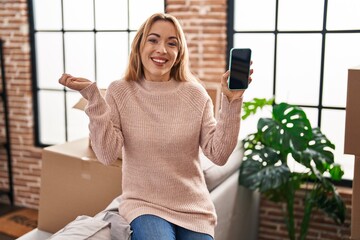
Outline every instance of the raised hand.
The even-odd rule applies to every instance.
[[[89,80],[85,78],[75,77],[69,74],[66,74],[64,73],[59,80],[59,83],[73,90],[80,91],[93,83]]]

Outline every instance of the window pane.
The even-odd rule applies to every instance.
[[[278,30],[322,30],[323,26],[324,0],[298,0],[294,1],[284,0],[279,0],[278,25]]]
[[[35,29],[38,30],[61,30],[62,26],[61,5],[61,0],[33,0],[34,16],[34,21]]]
[[[342,34],[332,34],[328,33],[326,39],[325,65],[324,70],[324,81],[323,104],[326,106],[346,107],[347,83],[348,69],[355,66],[359,66],[360,46],[360,33]]]
[[[58,133],[49,133],[45,128],[54,121],[48,121],[42,127],[43,121],[39,114],[39,141],[43,144],[53,144],[75,139],[88,135],[87,117],[79,110],[72,109],[72,105],[80,98],[79,94],[71,91],[66,93],[66,103],[64,96],[63,88],[58,82],[59,76],[64,72],[98,82],[98,86],[102,88],[108,87],[111,82],[122,77],[128,60],[129,48],[136,31],[146,18],[155,12],[164,12],[165,0],[159,0],[150,1],[136,0],[129,1],[123,0],[79,0],[75,1],[65,0],[33,0],[35,30],[52,30],[59,31],[49,33],[35,32],[37,84],[41,90],[36,93],[39,97],[39,105],[37,111],[42,113],[47,109],[62,109],[57,114],[45,113],[50,116],[57,116],[56,120],[61,123],[61,130],[57,128]],[[63,97],[58,98],[51,107],[46,104],[51,96],[59,94]],[[57,92],[47,91],[48,89],[61,90]],[[115,30],[112,32],[101,32],[101,30]],[[67,126],[65,126],[65,114],[67,118]],[[62,103],[61,108],[53,105],[58,105]],[[93,31],[96,23],[96,28],[97,32]],[[129,24],[132,28],[129,33]]]
[[[44,143],[50,144],[54,144],[61,143],[65,141],[65,128],[64,109],[65,111],[64,104],[64,92],[60,91],[39,91],[39,110],[40,132],[40,141]]]
[[[68,141],[75,140],[89,136],[89,128],[88,130],[89,119],[85,113],[85,112],[78,109],[74,109],[73,107],[81,98],[81,97],[80,93],[76,92],[67,92],[66,96],[67,98],[67,105],[68,135]]]
[[[252,48],[252,55],[253,65],[251,66],[254,70],[252,77],[254,81],[250,85],[244,96],[244,100],[248,101],[254,98],[273,98],[273,84],[274,52],[274,34],[234,34],[234,47],[243,48]]]
[[[317,105],[319,98],[319,87],[321,55],[321,34],[279,34],[278,37],[277,60],[277,73],[276,96],[278,101],[282,101],[294,104],[313,105]]]
[[[313,128],[318,126],[318,109],[316,108],[302,107],[302,108],[304,111],[306,115],[310,122],[310,123]]]
[[[354,156],[350,155],[344,154],[344,148],[345,126],[345,110],[328,110],[326,109],[322,111],[322,115],[321,130],[327,137],[335,146],[335,162],[339,163],[343,168],[345,172],[343,179],[353,179],[354,161]]]
[[[235,30],[239,31],[252,30],[250,31],[263,30],[275,30],[275,14],[276,0],[234,0],[234,26]]]
[[[115,80],[120,79],[123,75],[127,64],[128,58],[128,33],[99,33],[96,35],[97,39],[97,82],[99,87],[103,88],[107,88],[110,83]]]
[[[62,89],[62,86],[57,82],[63,72],[63,54],[62,33],[43,33],[39,32],[35,35],[36,39],[36,54],[37,74],[38,88],[53,88]]]
[[[94,70],[95,63],[94,62],[94,33],[70,33],[68,32],[64,34],[65,44],[65,72],[74,75],[72,76],[77,76],[87,78],[92,81],[96,80],[95,79]]]
[[[360,0],[333,0],[328,2],[327,23],[327,30],[349,30],[360,29],[360,19],[359,15],[360,11]]]
[[[96,30],[113,30],[128,29],[128,19],[127,14],[128,10],[127,1],[121,0],[123,1],[115,0],[96,0],[95,3],[96,4],[95,8],[96,20],[95,18],[96,24]]]
[[[164,12],[164,0],[153,0],[149,1],[139,0],[132,0],[130,1],[129,2],[129,28],[132,30],[136,29],[135,30],[140,28],[141,24],[149,17],[154,13],[159,12]]]
[[[94,18],[93,1],[85,0],[75,0],[77,1],[69,0],[63,0],[64,18],[64,29],[69,30],[90,30],[94,29]]]

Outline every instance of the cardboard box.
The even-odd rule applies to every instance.
[[[360,240],[360,227],[359,229],[360,223],[360,155],[355,158],[354,166],[354,170],[353,189],[352,201],[351,230],[351,240]]]
[[[356,67],[348,70],[348,76],[347,97],[346,112],[345,131],[345,135],[344,154],[351,154],[356,156],[360,156],[360,146],[359,142],[360,138],[360,110],[359,106],[360,100],[360,93],[359,95],[360,87],[360,66]]]
[[[360,230],[358,226],[360,225],[360,110],[359,106],[360,100],[360,66],[349,69],[348,74],[347,96],[346,111],[345,134],[344,153],[347,154],[355,155],[353,186],[352,202],[351,225],[351,235],[350,239],[355,240],[360,240]]]
[[[115,198],[121,194],[122,172],[120,159],[114,164],[110,166],[105,166],[98,161],[94,153],[89,146],[87,137],[79,140],[48,147],[43,149],[39,211],[38,228],[41,230],[54,233],[62,228],[68,223],[80,215],[85,215],[92,216],[106,208],[109,203]]]

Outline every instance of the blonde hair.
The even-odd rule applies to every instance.
[[[144,73],[143,66],[141,60],[141,52],[144,45],[146,36],[148,35],[151,27],[157,21],[166,21],[172,23],[176,29],[177,37],[179,41],[179,50],[177,58],[174,65],[171,70],[170,77],[178,81],[198,81],[196,77],[192,74],[189,68],[189,55],[186,41],[184,33],[178,20],[173,16],[169,14],[160,13],[156,13],[151,16],[142,24],[140,28],[137,32],[133,41],[131,45],[131,50],[128,65],[124,77],[125,80],[130,81],[136,81],[144,77]]]

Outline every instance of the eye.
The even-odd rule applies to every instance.
[[[157,39],[153,38],[149,38],[148,41],[149,42],[153,43],[157,43]]]
[[[177,47],[178,46],[177,42],[173,41],[175,42],[170,42],[167,44],[171,47]]]

